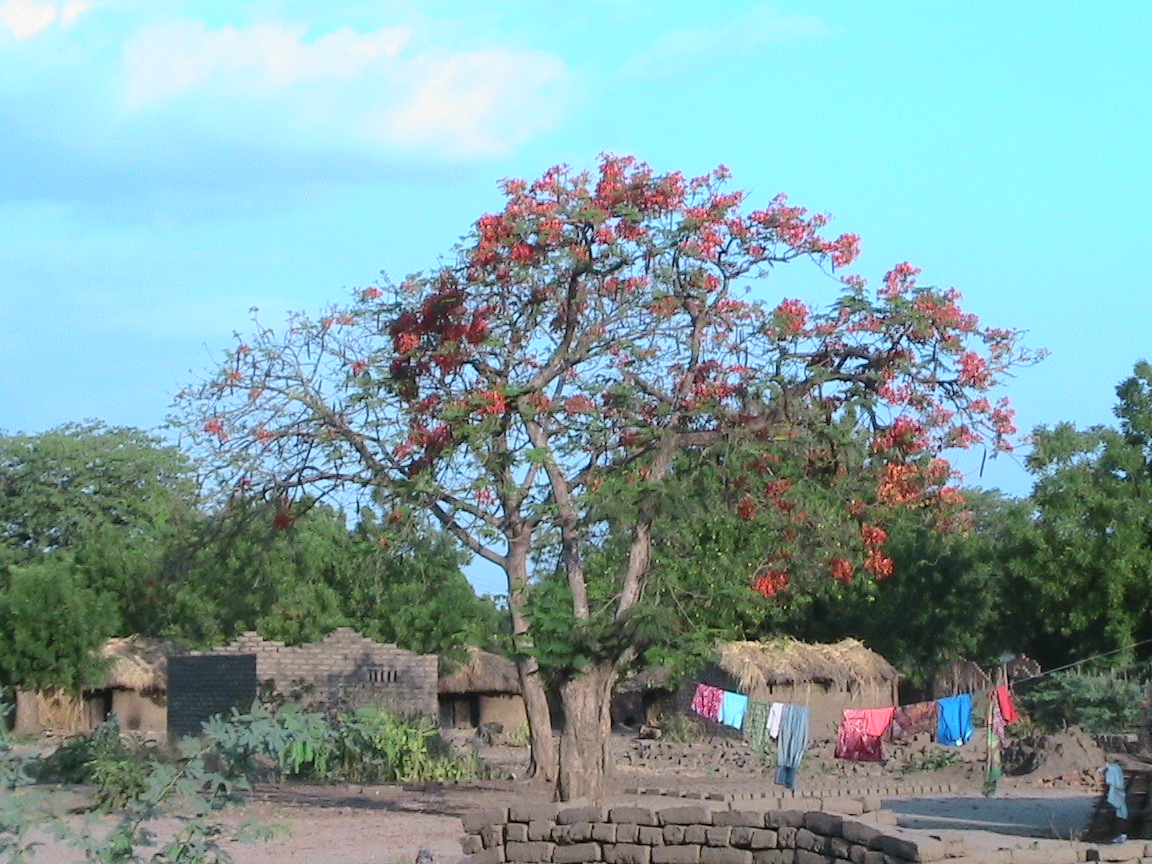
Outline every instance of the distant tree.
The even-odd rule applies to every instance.
[[[197,487],[189,461],[178,449],[141,430],[94,423],[70,424],[38,434],[0,435],[0,562],[28,562],[59,550],[74,549],[86,543],[116,544],[144,554],[152,547],[162,546],[194,511]]]
[[[84,587],[76,576],[66,553],[60,554],[29,564],[12,567],[7,588],[0,593],[0,679],[6,684],[30,690],[61,690],[76,693],[84,686],[99,683],[103,665],[98,651],[117,628],[115,611],[110,599]]]
[[[435,272],[364,289],[350,307],[333,309],[317,321],[296,315],[284,337],[264,329],[239,344],[215,378],[184,393],[182,423],[235,483],[288,492],[360,486],[387,510],[426,513],[469,550],[504,569],[536,766],[554,772],[552,725],[528,612],[533,554],[550,545],[568,583],[567,617],[572,662],[556,681],[562,707],[558,791],[562,800],[597,793],[608,761],[609,695],[621,668],[631,662],[637,646],[612,634],[629,631],[650,583],[653,530],[680,457],[730,441],[789,441],[796,458],[822,460],[828,426],[851,418],[870,435],[872,493],[854,515],[871,526],[872,507],[912,506],[952,492],[950,470],[935,454],[988,436],[997,444],[1013,431],[1008,406],[985,397],[1007,368],[1026,360],[1013,331],[982,328],[958,307],[958,294],[916,285],[916,268],[898,264],[873,296],[859,277],[845,277],[830,308],[822,313],[791,297],[768,306],[744,296],[749,283],[798,258],[843,269],[857,254],[858,237],[822,238],[827,220],[777,198],[760,210],[742,211],[743,194],[725,189],[726,169],[695,179],[659,174],[630,158],[604,157],[596,175],[556,167],[534,182],[506,181],[506,207],[481,219],[453,262]],[[588,518],[604,490],[630,492],[627,566],[592,586],[585,558],[601,529]],[[857,530],[851,558],[835,554],[825,563],[835,577],[858,565],[883,573],[891,565],[875,537]],[[759,487],[731,503],[744,512],[762,504],[773,468],[765,466]]]
[[[1039,427],[1032,433],[1033,449],[1026,464],[1037,477],[1031,498],[1034,517],[1011,536],[1004,563],[1009,586],[1005,592],[1006,614],[1013,626],[1016,646],[1051,667],[1103,652],[1126,648],[1152,637],[1152,366],[1143,361],[1136,363],[1133,374],[1117,387],[1119,428],[1096,426],[1081,430],[1068,423]],[[1112,658],[1121,663],[1130,661],[1137,652],[1122,649]],[[1146,645],[1138,654],[1152,657]]]

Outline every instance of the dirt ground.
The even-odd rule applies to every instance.
[[[239,864],[346,862],[350,864],[397,864],[415,861],[422,848],[432,853],[434,864],[454,864],[460,859],[461,816],[472,811],[525,800],[546,801],[552,797],[548,787],[517,779],[454,785],[433,784],[366,786],[301,784],[263,785],[236,818],[253,818],[262,824],[282,826],[285,832],[270,841],[231,847]],[[994,799],[981,797],[979,752],[970,745],[963,762],[931,773],[932,780],[952,785],[950,794],[885,798],[884,805],[903,826],[948,834],[961,831],[970,848],[1013,848],[1023,838],[1070,838],[1087,825],[1099,786],[1096,770],[1106,757],[1087,736],[1072,734],[1046,743],[1040,766],[1027,776],[1004,778]],[[760,785],[769,793],[771,781],[756,776],[713,778],[688,776],[682,771],[658,771],[654,765],[647,770],[633,768],[619,771],[606,804],[635,801],[628,788],[708,788],[716,792],[747,791]],[[482,755],[513,773],[523,773],[526,752],[509,748],[488,748]],[[82,860],[78,852],[48,842],[32,859],[43,864],[68,864]],[[826,764],[818,752],[810,762],[811,777],[824,779],[847,766]],[[629,740],[617,740],[617,748],[634,746]],[[849,775],[843,779],[848,790],[853,782]]]

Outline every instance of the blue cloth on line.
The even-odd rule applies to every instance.
[[[938,708],[937,742],[948,746],[961,746],[973,737],[974,731],[972,720],[972,694],[960,694],[937,700]]]
[[[775,783],[795,790],[800,764],[808,745],[809,733],[809,708],[805,706],[786,704],[782,712],[777,761],[778,766]]]
[[[1107,785],[1107,803],[1113,806],[1116,812],[1116,817],[1127,821],[1128,815],[1125,790],[1125,780],[1123,770],[1118,764],[1109,763],[1105,770],[1105,781]]]
[[[749,697],[742,694],[725,691],[722,699],[720,713],[720,723],[740,730],[743,726],[745,713],[748,707]]]

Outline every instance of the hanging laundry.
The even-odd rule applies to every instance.
[[[971,739],[974,733],[972,721],[972,701],[971,694],[961,694],[938,700],[937,742],[951,746],[961,746]]]
[[[770,708],[769,703],[754,699],[750,699],[745,717],[743,729],[745,739],[752,750],[761,754],[765,754],[769,748],[771,739],[768,733],[768,719]]]
[[[738,729],[742,729],[749,699],[746,695],[732,692],[724,691],[720,708],[719,723]]]
[[[901,742],[909,740],[913,735],[920,733],[936,734],[938,723],[938,704],[934,701],[928,701],[895,708],[892,719],[891,734],[892,742]]]
[[[720,712],[724,691],[719,688],[704,684],[698,684],[691,705],[693,711],[698,715],[706,719],[718,722],[720,718]]]
[[[789,704],[782,709],[781,726],[777,762],[778,767],[775,780],[777,784],[795,790],[800,764],[808,744],[809,728],[809,707]]]
[[[835,757],[853,761],[884,762],[882,739],[891,726],[894,708],[875,709],[848,709],[844,711],[839,729],[835,750]]]
[[[1010,725],[1018,721],[1019,716],[1014,704],[1009,688],[1005,684],[995,687],[993,692],[998,703],[999,710],[1005,725]]]
[[[987,744],[986,769],[982,792],[985,797],[990,797],[995,794],[998,781],[1002,773],[1002,749],[1004,745],[1006,724],[996,692],[992,692],[988,701],[988,714],[986,718]]]
[[[782,719],[785,703],[773,702],[770,707],[767,724],[768,732],[769,736],[774,740],[779,738]]]
[[[1108,763],[1104,770],[1105,780],[1107,787],[1106,801],[1116,810],[1116,818],[1122,820],[1128,820],[1128,810],[1126,801],[1125,782],[1123,770],[1120,765],[1113,763]]]

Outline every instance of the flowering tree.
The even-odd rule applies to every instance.
[[[547,774],[553,770],[551,722],[534,655],[532,619],[525,612],[535,557],[545,546],[564,579],[573,634],[626,629],[649,581],[653,528],[665,491],[679,488],[683,456],[740,441],[818,461],[828,428],[848,426],[868,436],[870,493],[843,503],[857,523],[856,541],[826,563],[832,577],[849,579],[857,565],[879,577],[891,571],[874,508],[922,506],[956,494],[940,451],[985,439],[1002,448],[1013,430],[1008,405],[984,397],[1010,366],[1028,360],[1012,330],[983,329],[957,306],[958,294],[919,286],[910,264],[894,267],[873,297],[860,277],[844,276],[829,309],[817,312],[795,298],[765,305],[747,292],[770,268],[803,258],[838,272],[858,254],[856,235],[822,236],[828,218],[790,205],[783,195],[749,212],[722,167],[705,176],[659,175],[635,159],[605,156],[594,174],[554,167],[534,182],[506,181],[504,210],[482,216],[450,265],[436,271],[362,289],[350,306],[332,309],[318,320],[295,316],[283,338],[263,329],[232,352],[218,375],[183,394],[182,424],[233,470],[236,485],[271,490],[289,501],[293,491],[353,486],[371,491],[397,525],[420,510],[506,574],[535,764]],[[610,689],[635,648],[620,640],[602,640],[560,678],[561,729],[557,794],[564,800],[596,792],[606,769]],[[598,497],[627,488],[627,558],[605,585],[592,583],[586,567]],[[787,509],[790,489],[766,455],[746,491],[730,503],[747,519],[763,508]],[[769,598],[786,584],[785,568],[771,565],[756,573],[730,574]]]

